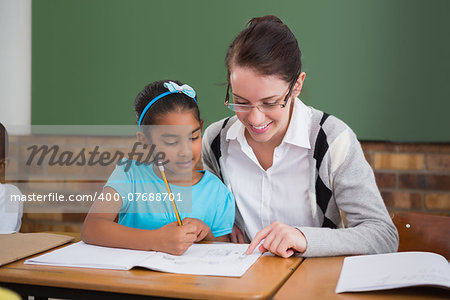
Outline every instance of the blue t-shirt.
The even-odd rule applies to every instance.
[[[129,170],[125,172],[126,160],[118,164],[105,185],[114,189],[120,195],[120,199],[111,199],[110,201],[122,200],[118,223],[133,228],[154,230],[175,221],[176,217],[164,181],[157,176],[153,169],[153,165],[136,165],[136,161],[132,161]],[[234,196],[216,176],[208,171],[201,171],[203,175],[199,182],[192,186],[180,186],[169,184],[178,210],[182,219],[187,217],[200,219],[210,227],[212,234],[216,237],[231,233],[235,216],[235,203]]]

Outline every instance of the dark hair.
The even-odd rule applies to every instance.
[[[0,122],[0,159],[3,159],[7,157],[8,155],[8,147],[9,143],[8,138],[8,134],[6,129]]]
[[[226,64],[229,80],[231,66],[234,64],[239,66],[252,68],[263,75],[278,75],[284,80],[291,83],[297,79],[301,71],[301,52],[299,48],[297,40],[291,31],[278,17],[271,15],[260,17],[252,18],[248,23],[246,28],[237,35],[229,47],[226,56]]]
[[[199,109],[197,103],[190,97],[182,93],[176,93],[172,94],[169,94],[158,100],[149,108],[144,117],[141,125],[157,125],[158,119],[166,114],[176,111],[179,112],[186,110],[191,110],[194,115],[199,122],[201,121]],[[164,82],[168,82],[169,80],[162,80],[153,82],[145,86],[142,91],[137,94],[134,105],[137,121],[138,122],[142,112],[150,101],[161,94],[169,90],[164,86]],[[176,80],[170,80],[181,86],[183,84]]]

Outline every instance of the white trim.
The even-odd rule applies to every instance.
[[[334,183],[334,174],[337,169],[341,166],[347,156],[350,146],[350,138],[348,130],[346,130],[341,133],[338,136],[330,146],[329,150],[331,163],[330,177],[331,187],[333,187]]]

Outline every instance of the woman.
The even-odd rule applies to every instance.
[[[288,258],[295,253],[304,256],[320,256],[379,253],[396,251],[398,246],[398,234],[390,218],[376,185],[372,169],[366,161],[359,143],[353,131],[339,119],[305,105],[298,97],[301,91],[306,74],[301,71],[301,55],[297,40],[288,27],[274,15],[251,19],[247,27],[239,33],[229,47],[226,58],[229,81],[225,103],[236,115],[210,125],[204,133],[202,156],[204,167],[220,177],[235,195],[237,212],[231,241],[240,242],[252,240],[247,252],[251,252],[261,243],[258,250]]]

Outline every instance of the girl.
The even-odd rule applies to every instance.
[[[112,247],[159,251],[177,255],[181,255],[195,242],[206,240],[228,241],[234,221],[234,197],[215,175],[207,171],[198,172],[194,170],[195,164],[199,161],[201,152],[201,133],[203,122],[200,118],[195,92],[192,88],[177,81],[158,81],[148,85],[137,95],[134,106],[140,130],[137,134],[137,138],[147,149],[154,145],[157,152],[162,155],[161,161],[149,164],[136,161],[118,163],[105,186],[102,194],[93,205],[85,220],[82,232],[82,240],[87,243]],[[183,226],[179,226],[167,193],[166,187],[158,164],[162,164],[173,195],[182,219]],[[118,223],[113,222],[119,213]]]
[[[306,75],[301,69],[301,55],[296,38],[287,26],[274,15],[251,19],[244,31],[240,32],[231,44],[226,55],[226,65],[228,72],[228,86],[225,103],[237,115],[215,123],[208,127],[204,135],[202,157],[205,168],[220,176],[235,194],[237,207],[235,227],[231,236],[232,241],[252,240],[247,253],[252,252],[262,240],[259,250],[288,258],[296,252],[304,256],[323,256],[388,252],[396,251],[398,244],[398,235],[385,207],[375,182],[373,172],[366,160],[356,136],[348,126],[338,119],[306,105],[298,98]],[[340,212],[345,213],[348,228],[344,228]]]

